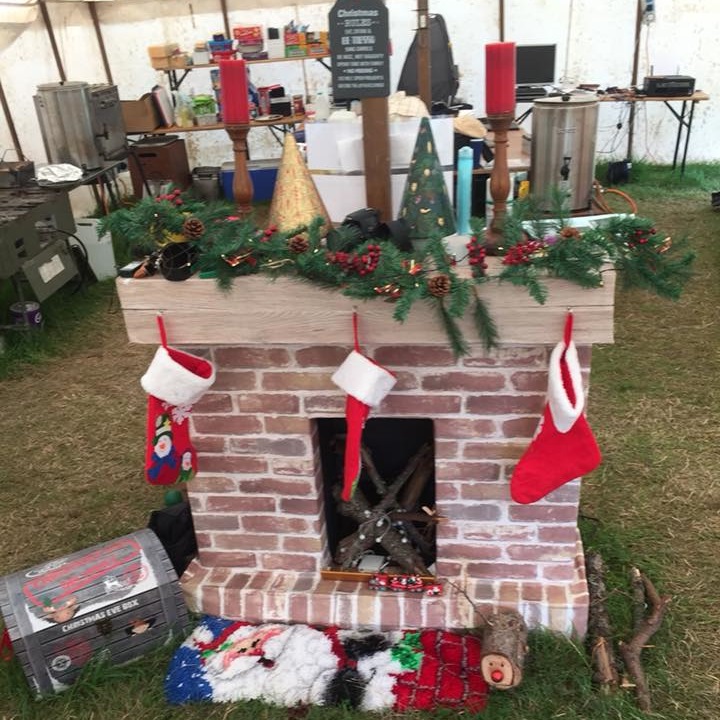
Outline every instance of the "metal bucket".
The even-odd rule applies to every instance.
[[[549,211],[554,209],[551,201],[552,187],[567,192],[566,211],[580,211],[589,209],[593,190],[596,138],[598,115],[598,100],[566,95],[561,97],[544,98],[534,101],[531,153],[530,192],[539,202],[542,209]]]
[[[14,302],[10,307],[10,314],[13,325],[26,325],[27,327],[39,329],[42,327],[43,319],[40,304],[34,301]]]
[[[91,103],[88,82],[65,82],[63,83],[50,83],[39,85],[34,100],[47,156],[50,163],[69,163],[79,167],[91,169],[100,167],[102,163],[95,141],[91,111]]]

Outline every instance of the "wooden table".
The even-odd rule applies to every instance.
[[[680,165],[681,175],[684,174],[687,153],[693,120],[695,107],[698,102],[706,101],[710,99],[708,94],[698,90],[691,95],[677,96],[650,96],[627,93],[606,94],[599,97],[600,102],[627,102],[634,105],[638,103],[663,102],[677,120],[677,129],[672,168],[676,168],[681,145],[683,144],[682,160]],[[628,156],[632,156],[633,112],[631,114]],[[680,103],[679,110],[670,103]],[[682,144],[683,131],[685,136]]]

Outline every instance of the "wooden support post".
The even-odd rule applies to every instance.
[[[507,209],[507,198],[510,191],[510,180],[508,162],[508,131],[513,120],[513,112],[489,116],[488,120],[494,137],[494,152],[495,156],[490,178],[490,191],[493,201],[492,219],[488,228],[486,240],[490,251],[495,250],[502,242],[502,228]]]
[[[229,17],[228,15],[227,0],[220,0],[221,9],[223,20],[225,35],[226,39],[231,39],[232,36],[230,30]]]
[[[62,61],[59,52],[55,38],[51,21],[46,4],[46,0],[39,0],[39,6],[49,39],[60,78],[60,82],[66,82],[67,79]]]
[[[14,121],[4,91],[1,80],[0,82],[0,106],[2,106],[3,111],[11,136],[18,161],[24,160],[24,157]]]
[[[250,128],[249,124],[224,125],[226,130],[232,141],[234,157],[233,197],[240,217],[246,217],[252,211],[253,187],[247,163],[247,135]]]
[[[431,58],[431,43],[429,23],[429,15],[428,0],[418,0],[417,6],[418,22],[416,31],[418,41],[417,45],[418,49],[417,61],[418,93],[421,99],[425,104],[428,110],[431,111],[432,101]]]
[[[392,209],[390,175],[389,117],[388,112],[388,101],[386,97],[380,98],[363,98],[362,105],[363,141],[366,185],[366,200],[367,206],[378,210],[381,221],[388,221],[392,219]]]
[[[631,83],[631,87],[636,87],[638,79],[638,72],[640,45],[640,37],[642,29],[643,11],[643,4],[641,0],[637,0],[636,9],[635,39]],[[627,159],[632,160],[632,149],[634,137],[635,105],[634,101],[629,104]]]
[[[94,2],[87,2],[87,4],[92,20],[101,55],[106,76],[108,83],[113,84],[113,79],[105,46],[101,30],[96,3]]]

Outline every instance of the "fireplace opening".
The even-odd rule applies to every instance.
[[[355,491],[348,502],[341,499],[346,431],[344,418],[321,418],[316,420],[319,439],[324,498],[326,531],[334,570],[363,573],[381,571],[433,576],[436,557],[435,477],[433,421],[429,419],[373,418],[366,423],[362,438],[362,472]]]

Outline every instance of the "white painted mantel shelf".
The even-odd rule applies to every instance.
[[[356,308],[362,321],[362,341],[371,344],[407,344],[448,345],[448,340],[439,319],[430,304],[420,301],[413,306],[406,321],[402,324],[392,319],[393,305],[380,298],[364,301],[347,298],[338,291],[322,289],[296,279],[284,277],[273,280],[262,274],[236,278],[230,291],[219,290],[215,280],[196,277],[180,282],[172,282],[158,276],[140,279],[118,278],[116,282],[129,340],[140,344],[156,344],[158,339],[155,315],[161,311],[171,332],[172,345],[256,345],[271,344],[344,345],[352,343],[351,317]],[[609,265],[603,273],[604,283],[600,288],[584,289],[569,281],[548,278],[549,297],[544,305],[537,304],[524,288],[494,280],[479,287],[479,294],[485,301],[499,331],[499,343],[510,345],[555,344],[561,336],[565,314],[570,307],[575,313],[574,340],[579,345],[613,343],[615,270]],[[466,339],[473,349],[481,346],[470,308],[459,324]]]

